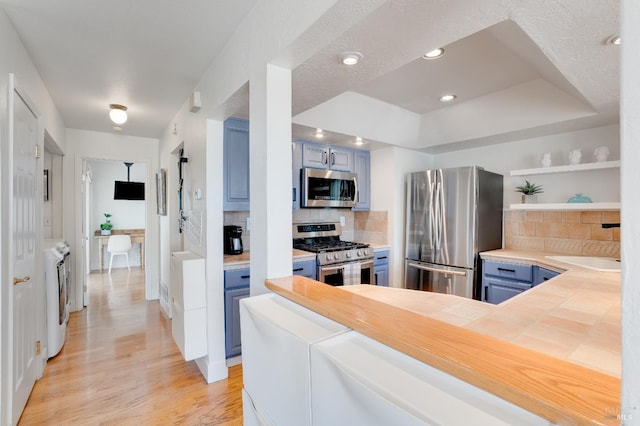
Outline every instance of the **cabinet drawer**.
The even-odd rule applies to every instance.
[[[316,279],[316,260],[309,260],[307,261],[302,261],[293,263],[293,270],[292,268],[293,275],[298,275],[308,277],[306,278]]]
[[[380,251],[374,252],[374,266],[387,265],[389,262],[389,251],[387,250],[384,250]]]
[[[247,268],[243,269],[224,271],[225,279],[225,289],[233,288],[248,287],[250,286],[250,270]]]
[[[533,265],[525,265],[483,260],[483,274],[502,278],[523,281],[529,283],[533,281]]]

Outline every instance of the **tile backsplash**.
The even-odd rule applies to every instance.
[[[341,238],[344,240],[364,242],[374,244],[387,244],[387,230],[388,216],[386,211],[353,211],[346,209],[301,209],[293,212],[293,223],[334,222],[339,222],[342,215],[345,219],[345,224],[343,227],[343,233]],[[242,227],[243,231],[242,238],[245,252],[250,250],[250,230],[246,229],[247,218],[249,217],[249,212],[243,211],[226,211],[224,214],[224,225],[238,225]]]
[[[356,241],[360,241],[372,244],[388,244],[387,236],[388,216],[388,211],[358,211],[354,213],[355,221],[354,236]]]
[[[602,223],[620,223],[620,211],[520,211],[513,210],[504,212],[505,249],[541,251],[565,254],[606,257],[620,258],[620,228],[602,228]]]

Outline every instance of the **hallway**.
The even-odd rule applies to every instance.
[[[91,274],[88,279],[89,303],[83,311],[71,313],[66,343],[61,352],[48,362],[43,378],[36,383],[20,421],[21,425],[242,425],[242,366],[231,367],[229,379],[207,385],[194,362],[185,362],[171,336],[171,322],[162,311],[158,301],[146,301],[144,290],[144,270],[135,267],[129,272],[124,268],[112,270],[112,274]]]

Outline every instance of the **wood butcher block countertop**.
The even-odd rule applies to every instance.
[[[265,285],[276,293],[404,353],[524,408],[556,424],[619,424],[615,414],[620,412],[620,273],[599,272],[547,259],[544,253],[499,250],[482,254],[483,258],[537,265],[564,273],[498,305],[494,305],[450,295],[365,285],[344,287],[333,287],[299,276],[268,280]]]

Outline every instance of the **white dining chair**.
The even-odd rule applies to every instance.
[[[110,254],[109,274],[111,273],[112,265],[114,256],[122,255],[126,256],[128,270],[130,271],[129,257],[128,254],[132,246],[131,239],[129,235],[111,235],[108,240],[107,250]]]

